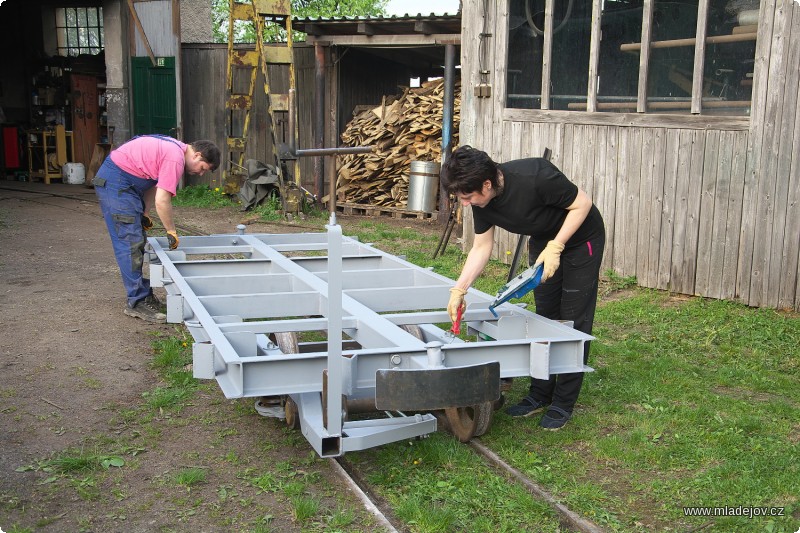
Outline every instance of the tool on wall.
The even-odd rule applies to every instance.
[[[256,82],[259,70],[263,74],[269,128],[272,144],[270,163],[277,169],[280,198],[284,212],[288,212],[286,183],[289,179],[288,164],[293,167],[291,181],[301,184],[297,159],[288,151],[281,148],[276,130],[278,123],[275,113],[292,113],[294,104],[295,75],[290,2],[270,0],[253,0],[246,2],[229,1],[228,54],[227,83],[229,97],[226,102],[227,118],[227,146],[229,153],[229,164],[223,175],[224,191],[230,194],[237,194],[245,178],[240,170],[244,164]],[[234,49],[235,25],[238,20],[253,25],[256,37],[254,50]],[[289,65],[288,91],[284,94],[278,94],[271,85],[269,65]],[[277,25],[286,33],[286,43],[282,46],[265,46],[264,31],[268,24]],[[296,129],[290,128],[288,145],[297,146]]]

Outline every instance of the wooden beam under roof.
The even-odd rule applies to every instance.
[[[407,35],[384,35],[380,34],[372,35],[335,35],[313,36],[309,34],[307,41],[310,45],[316,42],[326,45],[349,46],[397,46],[401,47],[416,46],[440,46],[446,44],[451,44],[460,45],[460,34],[441,34],[425,35],[421,34]]]
[[[360,35],[366,35],[371,36],[375,34],[375,25],[365,22],[359,22],[357,26],[357,33]]]

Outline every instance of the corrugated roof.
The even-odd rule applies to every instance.
[[[334,35],[407,35],[434,34],[461,34],[461,15],[438,14],[432,13],[428,15],[419,14],[413,15],[383,17],[361,16],[348,16],[324,18],[320,17],[309,17],[293,19],[293,27],[299,31],[315,36]]]

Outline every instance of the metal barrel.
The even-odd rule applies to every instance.
[[[439,184],[439,176],[440,166],[438,162],[420,161],[411,161],[410,166],[407,209],[413,211],[419,211],[427,213],[432,213],[436,208],[436,203]]]

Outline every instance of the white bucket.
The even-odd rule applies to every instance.
[[[85,180],[85,166],[81,163],[67,163],[63,166],[62,173],[64,182],[68,184],[84,184]]]

